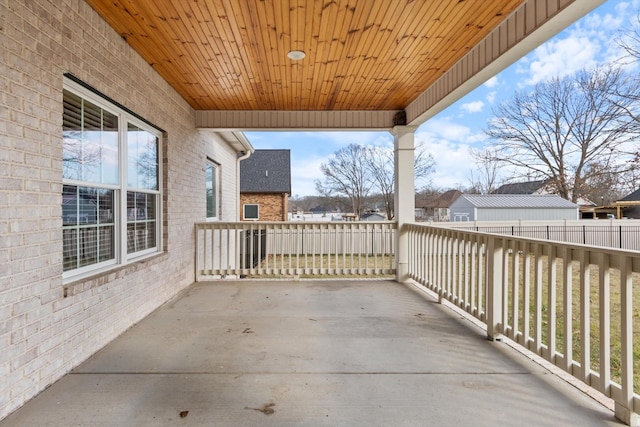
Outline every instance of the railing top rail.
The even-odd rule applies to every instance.
[[[225,226],[232,225],[246,226],[247,227],[258,225],[280,225],[278,226],[287,225],[291,226],[302,225],[351,225],[355,224],[360,225],[365,225],[369,224],[374,225],[397,225],[397,221],[390,221],[221,221],[201,222],[197,222],[195,226],[209,226],[213,227],[225,225]]]
[[[551,240],[528,237],[523,237],[483,231],[465,230],[454,228],[436,226],[420,223],[411,223],[407,226],[414,229],[425,229],[434,230],[437,234],[452,235],[456,235],[481,236],[489,238],[515,242],[521,242],[540,245],[550,245],[559,248],[602,253],[614,256],[620,256],[631,257],[640,259],[640,252],[604,246],[599,246],[584,244],[568,243],[555,240]]]
[[[511,226],[512,225],[593,225],[607,226],[614,225],[640,225],[640,219],[562,219],[560,220],[506,220],[484,221],[446,221],[418,222],[421,224],[427,224],[445,227],[465,227],[505,225]]]

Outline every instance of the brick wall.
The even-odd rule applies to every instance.
[[[237,219],[236,154],[212,134],[195,130],[193,109],[82,0],[13,0],[3,2],[0,15],[0,38],[2,42],[0,69],[0,350],[0,420],[194,281],[194,222],[204,220],[206,215],[204,168],[206,156],[221,163],[222,220]],[[64,283],[62,276],[62,232],[61,209],[62,168],[62,98],[63,76],[67,71],[166,131],[162,142],[164,199],[163,225],[165,252],[137,263],[73,283]]]
[[[278,194],[264,193],[240,193],[240,210],[241,220],[243,220],[243,204],[255,204],[259,205],[259,221],[287,221],[288,203],[288,195],[285,193]]]

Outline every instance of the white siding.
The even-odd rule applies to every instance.
[[[577,209],[559,209],[555,208],[537,209],[526,209],[504,208],[500,209],[492,208],[477,208],[477,221],[499,221],[522,220],[529,220],[533,221],[544,220],[577,220]]]
[[[472,203],[463,196],[461,196],[452,203],[450,207],[450,221],[474,221],[478,219],[475,216],[475,208]]]

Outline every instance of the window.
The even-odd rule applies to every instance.
[[[246,220],[258,220],[259,218],[259,205],[255,204],[244,204],[243,207],[243,218]]]
[[[159,182],[159,132],[124,109],[107,101],[79,84],[66,79],[63,94],[63,181],[62,204],[63,228],[63,269],[65,278],[75,277],[114,265],[124,264],[138,257],[157,252],[160,245],[159,215],[161,202]]]
[[[209,159],[205,167],[206,191],[206,216],[208,220],[219,219],[219,205],[218,201],[219,193],[219,165]]]

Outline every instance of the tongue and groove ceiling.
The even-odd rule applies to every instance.
[[[368,119],[387,121],[374,126],[390,127],[397,111],[407,111],[408,122],[423,121],[428,110],[542,26],[571,9],[558,28],[573,21],[603,1],[599,0],[315,0],[86,0],[195,110],[225,121],[234,116],[238,122],[257,116],[255,112],[289,114],[305,112],[344,121],[350,117],[355,120],[367,112],[383,114],[367,115]],[[297,61],[288,58],[287,53],[293,50],[304,51],[307,57]],[[462,71],[455,69],[465,60],[469,62]]]

